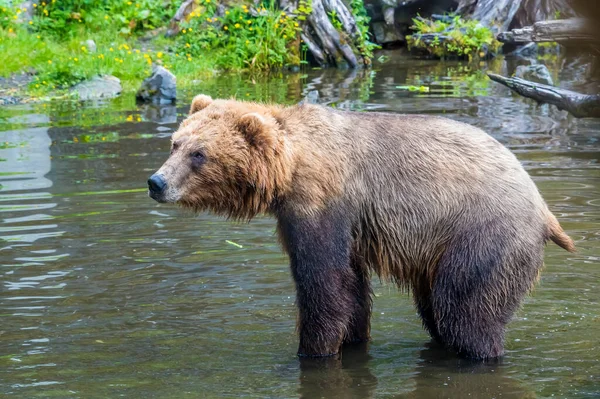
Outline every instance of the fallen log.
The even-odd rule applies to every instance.
[[[598,43],[600,39],[594,32],[587,20],[580,18],[571,18],[569,19],[537,22],[531,26],[500,33],[497,38],[500,42],[517,44],[533,42],[557,42],[563,44],[589,44]]]
[[[307,18],[308,23],[321,43],[321,48],[323,53],[327,54],[330,64],[335,65],[339,65],[342,60],[345,60],[350,68],[354,68],[358,66],[359,62],[356,55],[353,50],[342,38],[329,19],[324,7],[322,0],[311,0],[312,11]]]
[[[587,95],[568,90],[533,82],[518,78],[510,78],[488,72],[488,76],[494,81],[506,86],[520,95],[529,98],[533,99],[540,103],[545,103],[554,105],[578,118],[582,118],[591,117],[600,118],[600,95]]]

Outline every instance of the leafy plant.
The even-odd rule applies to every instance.
[[[365,9],[363,0],[351,0],[350,5],[351,11],[355,19],[359,33],[359,37],[357,43],[357,47],[367,64],[370,64],[374,56],[372,51],[381,47],[369,40],[371,35],[369,31],[369,26],[370,18]]]
[[[297,20],[271,5],[260,3],[252,14],[246,5],[236,6],[226,9],[223,15],[218,15],[217,8],[211,0],[201,0],[196,10],[190,14],[190,19],[182,24],[182,29],[175,48],[175,56],[184,58],[191,62],[197,57],[202,57],[208,50],[217,52],[216,66],[222,69],[238,69],[242,68],[259,69],[265,69],[290,65],[298,65],[300,61],[299,37],[300,26]]]
[[[419,17],[413,19],[413,24],[411,28],[415,33],[407,37],[407,43],[410,49],[416,49],[437,57],[443,57],[454,56],[460,58],[485,58],[497,54],[502,44],[496,40],[492,31],[475,20],[465,20],[458,16],[447,16],[447,17],[435,20],[430,20]]]

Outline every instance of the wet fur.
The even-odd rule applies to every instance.
[[[337,353],[343,343],[369,340],[372,299],[369,279],[371,272],[404,288],[410,288],[424,325],[433,338],[463,356],[480,359],[497,357],[503,353],[504,329],[525,294],[531,289],[543,265],[544,244],[549,240],[572,252],[574,246],[544,202],[531,179],[514,156],[498,142],[476,127],[440,117],[344,112],[313,105],[284,107],[196,97],[191,115],[173,136],[174,142],[181,141],[188,151],[199,144],[207,154],[207,164],[195,172],[170,159],[163,167],[171,168],[171,181],[183,181],[184,192],[178,203],[197,210],[205,209],[237,219],[249,220],[260,212],[277,217],[279,238],[290,257],[292,274],[296,283],[300,356],[325,356]]]

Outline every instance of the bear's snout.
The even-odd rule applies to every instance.
[[[161,202],[162,197],[166,187],[167,187],[167,183],[163,176],[155,172],[148,180],[149,192],[150,197],[160,202]]]

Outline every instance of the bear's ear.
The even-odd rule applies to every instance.
[[[269,117],[253,112],[254,113],[243,114],[237,121],[238,128],[242,133],[249,144],[254,147],[263,150],[273,147],[275,137],[274,136],[272,130],[276,126],[269,121]]]
[[[193,114],[205,108],[210,105],[213,101],[211,97],[206,95],[201,94],[196,96],[195,96],[192,102],[189,114]]]

